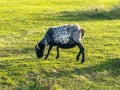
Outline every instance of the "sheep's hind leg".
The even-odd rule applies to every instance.
[[[78,46],[80,50],[76,58],[77,61],[79,61],[79,58],[82,52],[82,59],[81,63],[83,63],[85,61],[85,57],[84,50],[83,46],[79,43]]]
[[[57,54],[56,59],[60,58],[59,57],[59,47],[57,45]]]
[[[47,59],[51,50],[53,46],[50,46],[48,50],[48,52],[45,58],[46,59]]]

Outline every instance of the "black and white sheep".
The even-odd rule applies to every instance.
[[[82,59],[81,63],[82,63],[86,60],[84,60],[85,56],[84,53],[84,49],[82,45],[81,44],[82,39],[84,35],[84,30],[79,27],[81,26],[77,25],[63,25],[65,26],[54,27],[50,27],[43,38],[35,47],[36,54],[38,58],[42,58],[43,56],[46,45],[50,45],[49,46],[48,52],[45,58],[46,59],[47,59],[50,52],[53,46],[56,46],[57,48],[57,54],[56,59],[60,58],[59,57],[59,48],[63,48],[67,49],[68,48],[72,48],[76,46],[78,46],[80,50],[79,51],[78,56],[77,54],[76,60],[79,61],[79,57],[82,52]]]

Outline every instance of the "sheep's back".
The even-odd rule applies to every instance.
[[[72,38],[72,33],[78,30],[80,30],[78,25],[66,25],[64,26],[56,27],[52,27],[53,33],[52,35],[55,43],[60,44],[68,44],[66,43],[71,42]]]

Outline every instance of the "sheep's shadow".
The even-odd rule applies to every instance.
[[[87,74],[92,75],[96,73],[104,71],[103,72],[106,70],[108,72],[109,72],[110,75],[114,77],[119,76],[120,74],[120,58],[115,58],[113,59],[109,59],[106,61],[100,63],[100,64],[93,66],[89,66],[81,68],[80,67],[76,67],[72,70],[62,70],[54,72],[50,72],[50,73],[43,71],[46,73],[48,74],[46,75],[53,77],[54,76],[58,78],[61,78],[63,76],[72,77],[72,75],[86,75]]]
[[[91,75],[95,73],[105,71],[105,70],[109,72],[109,74],[111,74],[113,76],[119,76],[120,74],[120,58],[112,58],[114,59],[109,59],[106,61],[102,62],[99,64],[92,66],[88,65],[90,66],[82,67],[81,69],[80,65],[78,68],[77,66],[82,64],[78,63],[74,63],[78,65],[75,67],[70,66],[74,69],[70,70],[72,69],[68,70],[70,69],[59,69],[54,72],[55,71],[50,71],[48,72],[45,70],[41,68],[42,70],[43,71],[39,73],[43,73],[47,75],[46,76],[48,75],[48,77],[54,77],[52,76],[59,78],[61,78],[63,76],[70,77],[74,74],[75,75],[82,75],[89,74]],[[8,60],[0,61],[0,69],[3,69],[1,70],[8,68],[12,66],[12,64],[16,63],[17,64],[21,64],[21,65],[25,63],[23,62],[28,62],[33,63],[31,62],[35,63],[33,62],[37,63],[38,62],[41,66],[43,63],[42,61],[41,63],[41,61],[36,58],[26,58],[24,59],[20,59]],[[63,64],[61,63],[57,63],[59,62],[63,62],[61,61],[56,60],[56,65],[60,66]],[[52,65],[52,59],[51,61],[50,59],[49,64],[51,63],[51,67]],[[26,69],[25,68],[26,66],[22,68]],[[43,64],[47,63],[48,62],[44,62],[45,63]],[[15,67],[13,68],[17,68],[19,67]],[[88,61],[84,62],[87,63],[87,62]],[[28,65],[27,67],[29,67]]]

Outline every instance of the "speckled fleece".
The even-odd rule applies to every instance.
[[[70,40],[72,36],[71,34],[77,29],[77,30],[81,28],[77,25],[63,25],[65,26],[56,27],[52,27],[54,33],[53,34],[54,42],[56,43],[63,44],[67,44]]]

